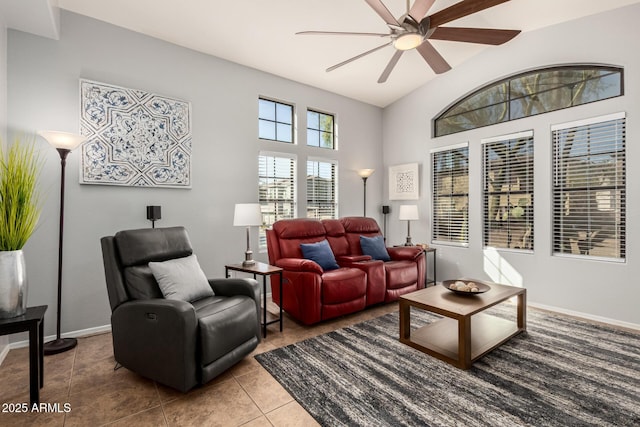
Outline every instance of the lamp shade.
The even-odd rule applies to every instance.
[[[362,178],[367,178],[371,176],[374,173],[375,169],[361,169],[357,171],[358,175]]]
[[[416,205],[401,205],[399,211],[399,220],[417,220],[419,219],[418,210],[418,206]]]
[[[235,204],[234,220],[233,225],[236,226],[257,226],[262,225],[262,216],[261,211],[260,204],[256,203],[248,203],[244,204]]]
[[[64,132],[52,131],[38,131],[37,133],[45,139],[52,146],[57,149],[63,149],[72,150],[76,148],[88,139],[82,135]]]

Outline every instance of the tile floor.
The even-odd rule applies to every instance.
[[[310,416],[251,355],[211,382],[184,394],[141,377],[123,368],[114,371],[115,364],[110,333],[78,338],[78,346],[74,349],[57,355],[45,356],[45,382],[40,394],[42,402],[60,404],[61,412],[21,413],[0,412],[0,426],[215,426],[312,426],[317,424]],[[284,331],[280,334],[277,324],[269,325],[267,338],[262,341],[254,354],[264,352],[397,310],[397,302],[371,308],[362,312],[325,322],[310,327],[302,325],[285,316]],[[29,402],[28,348],[11,350],[0,367],[0,400],[1,404]],[[70,411],[66,413],[62,410],[64,404],[70,405]],[[274,304],[269,304],[269,311],[276,312]]]

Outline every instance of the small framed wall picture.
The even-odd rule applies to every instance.
[[[418,163],[408,163],[389,167],[389,200],[415,200],[419,199],[419,168]]]

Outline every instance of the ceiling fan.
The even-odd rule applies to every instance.
[[[387,33],[310,31],[297,32],[300,35],[346,35],[369,36],[391,38],[389,42],[325,69],[329,72],[388,46],[393,45],[396,50],[377,82],[384,83],[402,55],[407,50],[416,49],[436,74],[444,73],[452,68],[428,40],[444,40],[494,45],[500,45],[510,40],[520,33],[520,30],[450,27],[441,27],[446,23],[506,2],[510,0],[464,0],[430,15],[425,16],[436,0],[416,0],[411,8],[407,0],[407,13],[399,18],[395,18],[380,0],[364,0],[385,21],[391,32]]]

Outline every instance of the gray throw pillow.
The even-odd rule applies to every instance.
[[[209,296],[213,296],[214,293],[204,273],[200,267],[195,255],[191,255],[186,257],[174,259],[162,262],[149,262],[149,266],[158,284],[163,295],[167,299],[179,300],[190,302]]]

